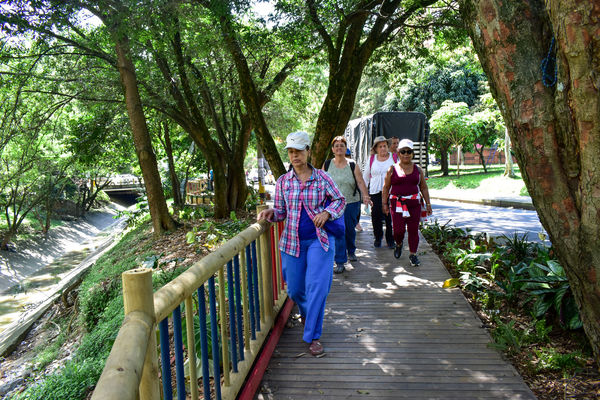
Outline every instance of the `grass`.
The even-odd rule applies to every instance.
[[[443,176],[439,166],[429,168],[429,178],[427,182],[429,188],[439,190],[451,187],[464,190],[473,189],[479,189],[483,187],[492,188],[497,192],[508,192],[517,184],[522,181],[521,175],[517,167],[515,167],[516,178],[503,177],[504,165],[496,165],[488,167],[487,172],[484,172],[483,167],[470,165],[468,166],[461,166],[460,171],[460,176],[456,176],[456,168],[449,168],[449,176]],[[523,188],[518,189],[521,196],[529,196],[526,189],[523,185]]]
[[[18,229],[18,239],[27,239],[36,234],[42,231],[42,225],[39,220],[28,215],[25,218],[21,224]],[[50,230],[51,230],[64,224],[62,220],[53,218],[51,221]],[[8,231],[8,226],[7,222],[5,218],[0,218],[0,232]],[[17,238],[13,237],[13,241]],[[1,215],[2,217],[5,215]]]

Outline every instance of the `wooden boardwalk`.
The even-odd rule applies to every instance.
[[[450,277],[439,259],[423,239],[419,249],[422,264],[419,268],[409,267],[407,242],[400,260],[394,259],[392,250],[385,248],[375,249],[369,224],[363,216],[361,223],[366,230],[357,234],[358,261],[351,264],[343,274],[334,276],[331,292],[328,298],[322,341],[326,354],[318,359],[307,353],[307,346],[302,340],[302,327],[298,321],[284,330],[255,398],[260,399],[464,399],[536,399],[513,367],[495,350],[486,345],[492,340],[459,289],[442,289],[442,282]]]

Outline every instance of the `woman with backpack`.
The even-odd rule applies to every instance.
[[[355,253],[356,249],[355,241],[356,237],[356,232],[355,228],[360,216],[360,212],[361,196],[363,204],[370,204],[370,198],[365,184],[360,169],[353,160],[346,158],[347,148],[347,140],[342,136],[336,136],[332,142],[332,151],[334,155],[333,159],[326,160],[323,166],[323,170],[329,174],[344,196],[346,200],[346,208],[344,212],[345,232],[345,240],[337,240],[335,247],[335,262],[334,273],[338,274],[344,272],[346,261],[357,261]]]
[[[383,221],[385,220],[386,229],[385,232],[386,243],[388,248],[394,248],[394,239],[393,235],[391,217],[383,213],[382,204],[382,190],[384,185],[384,181],[389,168],[397,161],[397,156],[389,151],[388,139],[383,136],[378,136],[373,140],[372,151],[375,154],[370,155],[369,161],[365,167],[364,180],[369,189],[369,193],[372,204],[371,216],[375,240],[374,247],[378,248],[382,246],[383,230]]]

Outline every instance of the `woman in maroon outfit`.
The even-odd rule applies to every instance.
[[[409,258],[411,265],[418,266],[420,262],[416,254],[419,242],[419,224],[421,216],[421,196],[426,204],[428,216],[432,213],[428,189],[422,168],[412,162],[413,156],[413,142],[408,139],[402,139],[398,145],[399,162],[390,167],[386,176],[382,193],[382,210],[387,216],[391,206],[394,238],[396,245],[394,252],[395,258],[400,258],[405,234],[408,230]]]

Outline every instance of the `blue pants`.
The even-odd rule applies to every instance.
[[[360,202],[347,203],[343,216],[345,224],[345,240],[337,240],[335,247],[335,262],[341,264],[347,262],[347,254],[355,254],[356,248],[355,242],[356,236],[355,228],[358,222],[360,214]]]
[[[300,254],[298,258],[282,252],[282,269],[283,277],[287,284],[287,291],[290,298],[297,303],[301,314],[305,320],[303,340],[308,343],[321,337],[326,300],[331,287],[333,273],[332,269],[335,240],[332,235],[329,235],[330,247],[328,252],[324,251],[318,239],[300,241]]]

